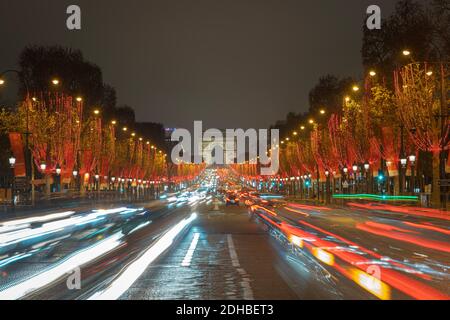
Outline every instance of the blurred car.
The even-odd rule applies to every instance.
[[[225,198],[225,200],[226,206],[231,205],[238,205],[239,207],[239,198],[237,194],[233,193],[228,193]]]

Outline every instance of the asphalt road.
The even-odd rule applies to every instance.
[[[343,209],[290,204],[279,207],[262,207],[251,214],[246,206],[220,206],[218,211],[208,199],[180,203],[152,202],[140,208],[78,212],[43,222],[0,227],[0,250],[6,250],[0,256],[0,299],[256,299],[310,299],[445,298],[449,296],[449,231],[447,221],[369,208],[354,207]],[[367,278],[367,266],[380,266],[382,285]],[[14,232],[18,233],[20,240],[12,250],[9,246],[14,242]],[[293,241],[292,234],[297,234],[303,243]],[[356,267],[366,272],[353,273]],[[277,223],[269,222],[268,216],[277,220]],[[81,282],[77,287],[77,271]],[[416,291],[427,295],[416,295]],[[6,228],[19,228],[14,231]]]

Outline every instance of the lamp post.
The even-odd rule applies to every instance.
[[[72,173],[74,181],[74,185],[76,189],[77,188],[78,190],[78,185],[77,181],[78,175],[78,170],[76,169],[74,169]]]
[[[96,191],[99,191],[99,181],[100,177],[98,173],[96,172],[94,176],[95,180],[95,187]]]
[[[43,161],[40,165],[41,172],[43,173],[45,181],[46,187],[46,195],[49,196],[50,194],[50,186],[48,176],[46,172],[46,163],[44,162]]]
[[[366,193],[369,193],[371,188],[370,174],[369,172],[370,166],[369,162],[365,162],[364,165],[364,167],[366,175]]]
[[[411,164],[411,180],[410,184],[411,194],[414,194],[415,192],[415,166],[416,156],[413,154],[412,153],[409,157],[409,160]]]
[[[330,173],[329,170],[325,170],[326,181],[325,188],[325,198],[326,204],[329,204],[330,196],[330,184],[329,177]]]
[[[61,168],[59,164],[58,163],[55,170],[56,174],[56,191],[58,192],[62,191],[59,189],[61,189],[60,184],[60,180]]]
[[[11,183],[11,202],[13,210],[15,210],[15,174],[14,170],[16,161],[16,157],[12,156],[9,158],[9,162],[11,170],[11,178],[12,176]]]
[[[347,165],[345,165],[342,170],[343,170],[343,179],[344,177],[343,181],[344,179],[343,183],[341,180],[341,188],[346,189],[348,188],[348,185],[347,178],[348,169]],[[345,188],[343,188],[344,181],[345,182],[347,182],[347,187]]]
[[[401,177],[400,184],[400,194],[401,194],[405,191],[406,173],[407,160],[406,156],[402,155],[400,159],[401,171],[401,172],[400,179]]]
[[[355,195],[358,191],[357,184],[357,173],[358,167],[356,163],[355,162],[352,166],[352,169],[354,177],[354,189]]]

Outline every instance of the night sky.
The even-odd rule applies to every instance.
[[[395,4],[394,0],[252,0],[136,0],[118,1],[93,0],[79,1],[45,0],[0,0],[0,70],[16,67],[18,53],[28,44],[57,44],[81,49],[87,59],[99,65],[103,71],[104,81],[117,88],[118,104],[127,104],[135,108],[137,120],[160,122],[167,126],[191,127],[194,120],[203,120],[205,127],[229,128],[242,127],[264,128],[284,117],[289,111],[302,112],[308,109],[308,93],[320,76],[328,73],[360,77],[362,72],[360,55],[363,19],[368,5],[379,4],[384,17],[391,13]],[[69,31],[66,27],[66,7],[71,4],[80,4],[82,12],[82,31]]]

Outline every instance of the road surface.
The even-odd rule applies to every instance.
[[[0,224],[0,299],[259,299],[447,299],[450,295],[450,281],[449,226],[447,219],[395,212],[390,207],[350,206],[345,208],[319,207],[295,203],[273,205],[254,204],[250,207],[220,205],[216,211],[210,197],[184,200],[152,201],[142,207],[119,208],[78,212],[50,213],[37,221],[16,221]]]

